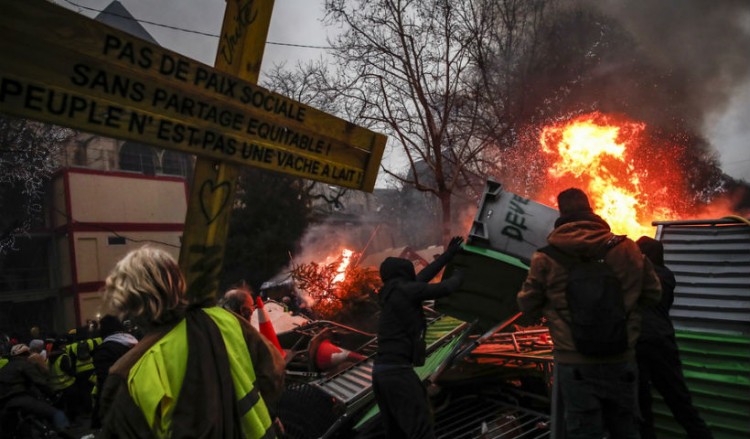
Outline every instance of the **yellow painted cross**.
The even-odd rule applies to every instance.
[[[180,266],[186,277],[189,297],[196,299],[216,297],[228,233],[232,203],[235,193],[235,182],[240,172],[239,165],[198,157],[195,168],[186,217],[180,255]],[[229,0],[227,4],[215,66],[219,70],[232,74],[253,83],[257,83],[273,6],[273,0],[241,0],[235,1]]]
[[[0,0],[0,112],[198,155],[195,177],[191,190],[180,258],[193,299],[215,296],[223,260],[229,218],[239,166],[252,166],[355,189],[372,191],[385,144],[385,137],[256,85],[274,0],[228,0],[215,68],[206,65],[42,0]]]

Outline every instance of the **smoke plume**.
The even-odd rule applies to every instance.
[[[678,185],[680,205],[668,206],[684,214],[691,214],[723,195],[735,198],[742,185],[725,175],[720,168],[716,146],[709,143],[706,125],[726,109],[733,94],[750,81],[750,2],[737,0],[708,1],[698,0],[581,0],[558,2],[538,32],[527,79],[519,100],[525,127],[518,130],[515,145],[502,155],[504,179],[518,193],[534,196],[547,184],[546,175],[549,164],[537,152],[540,127],[594,111],[622,115],[647,125],[648,150],[644,150],[640,159],[669,160],[683,170]]]
[[[750,68],[750,2],[743,0],[722,0],[716,1],[694,0],[585,0],[584,4],[616,20],[632,36],[638,47],[638,53],[651,63],[662,75],[662,82],[680,116],[691,125],[699,127],[710,113],[724,110],[730,97],[742,83],[748,80]]]

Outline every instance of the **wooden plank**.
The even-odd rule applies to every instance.
[[[214,299],[222,293],[218,290],[220,276],[224,265],[225,249],[229,231],[229,222],[236,190],[236,180],[240,173],[238,165],[199,157],[196,162],[193,181],[191,188],[180,255],[180,265],[186,278],[188,297],[195,302]],[[226,5],[220,43],[215,64],[218,69],[235,74],[252,83],[257,82],[273,8],[274,0],[229,0]]]
[[[3,41],[0,52],[3,68],[0,78],[0,111],[59,124],[114,137],[134,140],[224,161],[270,169],[328,183],[369,191],[373,189],[386,137],[264,89],[246,80],[210,67],[47,2],[36,0],[25,1],[1,0],[0,31]],[[242,53],[240,34],[223,34],[218,56],[228,61],[234,53]],[[234,18],[240,28],[254,25],[258,8],[248,1]],[[69,108],[56,112],[66,95]],[[240,64],[246,71],[253,63]]]
[[[0,72],[0,111],[22,117],[39,120],[103,135],[189,153],[218,160],[275,171],[350,188],[366,190],[364,170],[359,167],[336,162],[309,152],[296,152],[249,140],[241,135],[230,132],[215,130],[200,123],[186,124],[184,120],[155,112],[142,112],[125,108],[115,101],[84,94],[71,93],[60,87],[43,85],[13,73],[13,69],[9,68]],[[0,60],[6,52],[0,48]],[[342,160],[351,161],[342,155]]]

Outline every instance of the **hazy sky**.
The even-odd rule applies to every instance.
[[[316,59],[325,54],[325,50],[284,46],[270,43],[279,43],[315,46],[327,46],[326,34],[332,30],[327,30],[322,23],[324,0],[276,0],[272,17],[262,70],[270,69],[274,64],[285,62],[293,66],[296,62]],[[733,92],[733,97],[724,111],[708,119],[704,133],[719,154],[724,171],[731,176],[750,181],[750,79]],[[215,35],[220,33],[226,0],[119,0],[137,20],[154,22]],[[209,36],[142,23],[145,29],[163,46],[209,65],[213,64],[219,37]],[[99,13],[84,8],[104,9],[112,0],[54,0],[58,4],[76,10],[88,16],[94,16]]]

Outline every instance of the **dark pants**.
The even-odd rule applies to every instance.
[[[643,439],[656,439],[652,406],[651,385],[659,392],[672,413],[676,421],[682,425],[690,439],[709,439],[713,437],[706,424],[692,404],[691,396],[685,383],[678,349],[674,337],[639,342],[636,348],[639,371],[639,402],[643,421],[641,425],[641,435]]]
[[[602,439],[607,431],[610,439],[638,439],[637,376],[637,369],[634,363],[625,362],[623,363],[597,364],[560,364],[556,366],[565,415],[567,439]]]
[[[24,394],[11,397],[3,403],[2,416],[0,423],[0,429],[1,437],[8,437],[12,434],[11,429],[15,421],[14,417],[16,412],[20,412],[26,414],[32,414],[40,418],[50,421],[54,426],[56,430],[63,430],[69,426],[68,419],[62,411],[55,408],[50,404],[33,396]]]
[[[425,387],[411,367],[392,367],[376,365],[373,375],[373,388],[375,397],[379,406],[385,429],[386,437],[390,439],[433,439],[435,435],[430,417],[430,410]]]
[[[93,405],[91,392],[92,392],[94,385],[90,379],[95,372],[92,370],[75,374],[77,375],[73,386],[75,394],[74,399],[75,409],[77,413],[87,415],[91,413]]]
[[[71,422],[75,422],[79,415],[78,400],[78,390],[72,385],[62,390],[58,391],[58,397],[56,398],[55,407],[65,412],[65,413]]]

